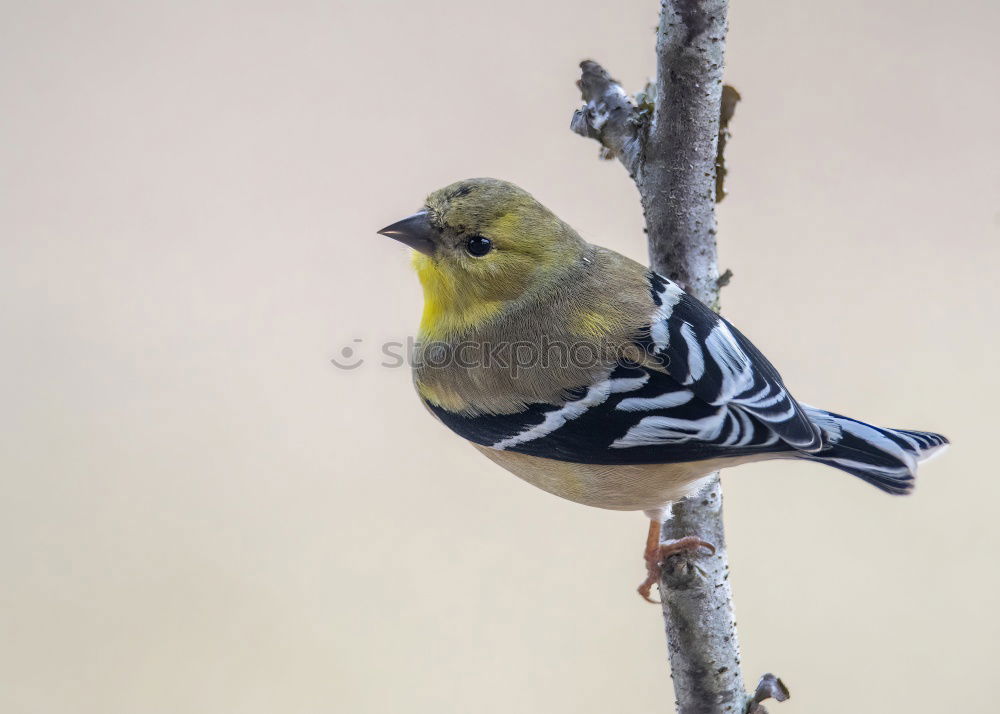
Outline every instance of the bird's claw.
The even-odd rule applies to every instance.
[[[679,539],[658,543],[653,548],[648,548],[644,554],[647,571],[647,578],[638,586],[637,591],[643,599],[652,604],[657,604],[661,602],[651,598],[651,592],[653,585],[659,583],[662,572],[662,563],[671,556],[696,550],[702,547],[708,550],[710,554],[715,554],[716,549],[714,545],[695,536],[686,536]]]

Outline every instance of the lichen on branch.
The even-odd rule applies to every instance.
[[[646,121],[633,100],[617,81],[613,79],[602,66],[592,60],[585,60],[580,64],[581,76],[577,83],[585,104],[573,114],[570,130],[583,136],[596,139],[602,146],[602,158],[618,158],[634,178],[641,162]]]

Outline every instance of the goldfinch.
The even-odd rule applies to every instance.
[[[936,433],[882,428],[800,403],[789,393],[776,369],[741,332],[672,281],[611,250],[590,244],[521,188],[501,180],[481,178],[457,182],[431,194],[420,211],[378,232],[414,248],[413,264],[423,288],[424,303],[413,364],[414,384],[422,402],[442,423],[500,466],[541,489],[575,502],[607,509],[644,511],[651,521],[646,549],[647,577],[638,590],[647,600],[663,557],[680,549],[711,545],[693,536],[661,545],[658,531],[673,502],[696,493],[713,471],[753,461],[795,458],[826,464],[854,475],[893,495],[911,491],[918,463],[949,443]]]

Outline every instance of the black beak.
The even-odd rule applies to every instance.
[[[378,231],[379,234],[392,238],[420,252],[430,256],[434,254],[435,243],[433,239],[437,230],[430,223],[427,211],[421,211],[388,226]]]

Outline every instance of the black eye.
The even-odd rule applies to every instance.
[[[472,236],[466,240],[466,249],[469,254],[476,257],[481,257],[490,252],[492,248],[492,241],[482,236]]]

